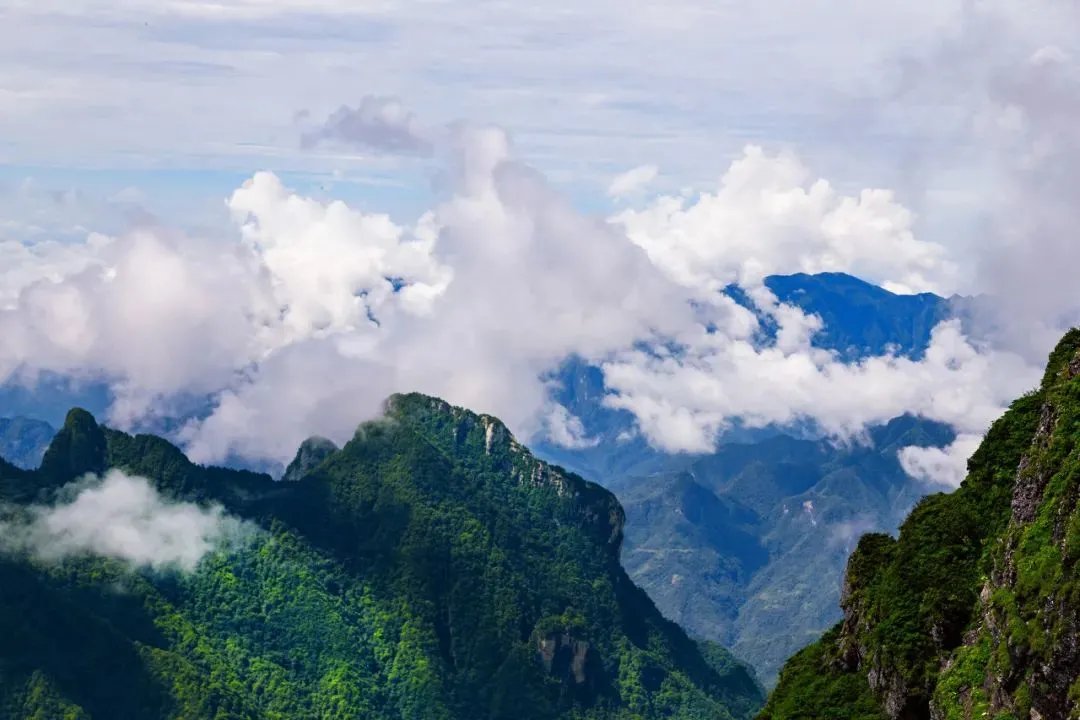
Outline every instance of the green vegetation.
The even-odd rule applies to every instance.
[[[869,442],[839,445],[829,440],[801,440],[781,435],[752,443],[729,443],[712,455],[686,462],[686,470],[609,482],[629,517],[622,561],[634,582],[644,588],[664,614],[697,636],[716,640],[752,664],[765,684],[773,684],[783,663],[795,652],[818,638],[841,618],[839,603],[845,563],[863,528],[896,528],[926,490],[910,480],[898,461],[898,449],[911,445],[945,445],[953,439],[947,428],[911,417],[901,417],[870,431]]]
[[[834,671],[841,659],[836,656],[837,641],[841,630],[837,627],[829,631],[816,643],[802,650],[789,660],[781,674],[777,687],[759,716],[760,720],[786,719],[791,720],[819,720],[823,718],[849,718],[853,720],[884,720],[884,715],[863,674]]]
[[[760,705],[762,694],[751,673],[718,646],[700,647],[661,615],[618,565],[623,512],[608,491],[536,459],[515,441],[501,423],[417,394],[392,398],[386,419],[361,426],[346,447],[330,452],[294,482],[276,483],[266,476],[194,465],[160,437],[126,435],[99,427],[88,414],[73,410],[37,472],[27,473],[0,463],[0,502],[49,502],[58,488],[83,473],[115,468],[146,477],[169,498],[217,504],[258,527],[243,544],[210,553],[193,573],[134,571],[118,560],[84,557],[51,562],[0,554],[0,718],[201,718],[542,719],[750,718]]]
[[[1080,622],[1080,582],[1075,565],[1080,525],[1076,506],[1080,491],[1080,331],[1071,331],[1052,354],[1042,388],[1016,401],[992,428],[970,462],[968,478],[957,492],[926,497],[910,514],[895,541],[882,535],[865,535],[849,561],[842,626],[790,660],[761,717],[773,720],[811,716],[798,708],[815,707],[828,718],[867,718],[867,697],[876,697],[878,712],[892,718],[927,718],[936,707],[936,716],[947,718],[1027,717],[1034,707],[1044,717],[1063,717],[1080,667],[1074,641]]]

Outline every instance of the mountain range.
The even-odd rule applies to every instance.
[[[713,454],[696,456],[659,453],[633,432],[633,417],[605,406],[602,370],[572,357],[553,379],[558,401],[579,418],[595,444],[573,450],[539,442],[536,453],[606,487],[617,495],[628,515],[621,560],[634,582],[644,588],[666,617],[679,623],[696,637],[720,643],[754,666],[764,684],[771,685],[785,659],[840,619],[839,600],[845,559],[859,535],[871,531],[891,532],[929,488],[909,478],[898,463],[897,450],[905,446],[943,446],[954,438],[948,427],[906,416],[870,430],[860,442],[839,444],[803,426],[729,431]],[[920,358],[937,323],[962,311],[963,298],[946,299],[931,294],[898,295],[843,273],[769,277],[765,284],[780,300],[822,317],[823,327],[812,342],[850,361],[888,352]],[[53,431],[47,424],[22,418],[0,422],[0,453],[22,468],[36,466]],[[309,441],[285,476],[291,478],[332,449],[327,441]],[[772,340],[768,317],[762,317],[762,344]],[[753,306],[736,286],[727,293],[753,310]],[[31,407],[30,399],[19,396],[18,409]],[[60,399],[49,395],[47,405],[52,408]],[[80,388],[78,398],[94,393]]]
[[[539,453],[613,490],[625,507],[628,521],[622,561],[633,579],[647,590],[662,612],[697,636],[719,642],[753,665],[768,687],[787,658],[840,619],[839,601],[845,560],[861,533],[873,531],[893,532],[913,505],[932,488],[909,477],[899,463],[897,451],[904,446],[945,446],[955,438],[948,426],[906,416],[871,429],[858,442],[838,443],[807,427],[733,428],[711,454],[695,456],[662,454],[634,435],[631,414],[605,407],[602,370],[572,359],[556,378],[557,399],[582,420],[586,433],[597,441],[589,447],[570,449],[540,444]],[[822,318],[823,328],[812,341],[850,362],[889,352],[917,359],[923,355],[935,324],[962,312],[963,298],[946,299],[931,294],[898,295],[845,274],[771,276],[765,283],[778,299]],[[764,345],[773,340],[767,318],[762,319]],[[727,290],[734,299],[753,307],[736,287]]]
[[[384,418],[363,424],[341,449],[315,439],[298,452],[287,482],[257,473],[194,465],[172,444],[156,436],[126,434],[102,426],[86,411],[72,410],[34,471],[0,461],[0,694],[0,718],[27,718],[372,718],[433,719],[750,718],[764,699],[751,671],[714,643],[695,641],[661,614],[619,565],[625,515],[612,493],[535,457],[498,421],[419,394],[390,398]]]

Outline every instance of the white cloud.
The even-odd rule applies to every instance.
[[[922,447],[910,447],[901,449],[899,457],[902,467],[913,478],[952,489],[960,486],[967,473],[967,462],[983,440],[980,435],[968,434],[960,434],[954,442],[945,448]]]
[[[653,271],[645,255],[604,223],[578,213],[535,172],[512,158],[508,138],[498,129],[463,127],[456,139],[452,197],[421,218],[412,232],[387,230],[387,235],[420,238],[400,252],[400,267],[412,269],[413,288],[439,288],[410,295],[408,287],[372,309],[379,325],[349,322],[335,324],[342,331],[313,342],[296,342],[268,355],[248,377],[219,395],[217,409],[206,419],[189,424],[184,435],[196,459],[218,459],[232,450],[286,459],[292,447],[313,431],[337,440],[345,439],[358,421],[375,413],[390,392],[420,390],[499,417],[525,436],[546,429],[576,444],[588,440],[575,434],[572,419],[553,424],[544,377],[572,353],[594,358],[652,335],[655,327],[689,327],[694,319],[683,292]],[[366,256],[377,239],[347,223],[332,224],[297,213],[294,225],[283,224],[282,238],[304,238],[318,230],[342,248],[319,258],[304,244],[293,245],[301,256],[312,261],[314,277],[337,270],[323,267],[355,253]],[[271,201],[252,209],[250,222],[269,227],[267,219],[287,208],[309,207],[310,201],[293,195],[274,194]],[[335,283],[321,280],[302,283],[300,300],[321,308]],[[292,268],[304,263],[290,260],[282,264]],[[355,292],[339,296],[347,304]],[[286,270],[276,274],[288,284]]]
[[[207,394],[228,383],[237,371],[258,358],[265,347],[264,330],[276,309],[251,257],[237,248],[227,248],[150,227],[107,242],[93,236],[78,250],[67,248],[42,258],[39,280],[23,285],[7,308],[0,308],[0,331],[6,340],[0,348],[0,379],[20,370],[49,371],[66,375],[100,377],[112,382],[121,400],[113,409],[113,421],[125,424],[148,411],[156,401],[181,393]],[[69,263],[70,256],[88,255],[79,262]]]
[[[90,265],[99,262],[105,246],[112,242],[112,238],[92,232],[83,243],[67,243],[47,240],[31,243],[0,240],[0,309],[12,306],[23,290],[42,280],[56,282],[81,271]]]
[[[573,449],[580,449],[598,446],[600,439],[588,437],[582,421],[567,410],[563,405],[553,404],[545,418],[544,429],[550,441],[561,447]]]
[[[318,333],[352,331],[369,328],[396,303],[406,310],[422,314],[430,312],[431,304],[445,289],[453,274],[448,267],[438,265],[432,256],[434,239],[421,224],[418,234],[409,234],[384,214],[362,214],[339,201],[326,203],[299,196],[289,191],[274,174],[258,172],[231,196],[228,205],[241,228],[242,237],[270,274],[275,298],[283,313],[282,324],[289,335],[285,341]]]
[[[963,338],[958,321],[948,321],[936,327],[924,360],[916,361],[903,357],[881,356],[846,365],[829,352],[805,349],[786,351],[779,347],[757,349],[749,340],[705,335],[684,339],[684,353],[661,355],[633,350],[604,365],[605,380],[614,394],[606,400],[610,406],[629,410],[637,417],[643,432],[655,445],[673,452],[706,452],[712,448],[719,433],[737,418],[748,428],[811,421],[827,433],[841,437],[856,437],[867,427],[907,413],[949,424],[963,433],[982,433],[1011,400],[1034,385],[1039,373],[1017,356],[993,351],[979,352]]]
[[[866,189],[853,196],[842,195],[826,180],[818,179],[791,153],[768,156],[760,147],[750,146],[722,177],[715,193],[703,192],[690,202],[679,196],[661,196],[643,209],[622,211],[612,219],[677,283],[715,291],[732,282],[754,287],[765,275],[801,272],[845,271],[899,292],[950,291],[955,287],[956,269],[944,247],[915,238],[912,213],[897,202],[888,190]]]
[[[649,164],[638,166],[619,174],[612,179],[608,187],[607,193],[610,198],[621,198],[643,190],[657,177],[659,170],[657,166]]]
[[[194,570],[203,557],[252,531],[253,527],[228,516],[219,504],[206,507],[165,498],[144,478],[130,476],[113,469],[102,478],[88,478],[63,488],[64,497],[51,506],[32,506],[9,521],[0,523],[0,548],[12,552],[28,553],[46,562],[82,555],[94,555],[121,560],[137,568]]]
[[[211,411],[185,424],[179,436],[195,460],[210,462],[236,455],[287,461],[303,437],[316,433],[341,442],[393,392],[419,390],[501,417],[520,435],[543,434],[568,447],[592,444],[579,420],[551,402],[544,378],[572,354],[602,365],[611,405],[632,412],[644,437],[664,450],[703,452],[735,421],[750,427],[810,422],[830,435],[856,438],[869,426],[908,412],[948,423],[964,434],[980,434],[1007,402],[1033,384],[1038,372],[1015,355],[972,345],[954,321],[939,326],[924,360],[883,356],[848,365],[810,344],[822,320],[780,303],[759,283],[766,274],[839,269],[910,289],[947,288],[957,274],[944,247],[916,238],[911,213],[885,191],[839,192],[788,153],[772,156],[751,147],[724,175],[718,189],[693,201],[666,197],[607,221],[580,213],[535,170],[517,159],[507,134],[496,128],[461,125],[447,139],[446,198],[409,225],[335,201],[315,199],[290,190],[275,174],[258,172],[227,200],[238,229],[231,242],[213,242],[152,227],[62,252],[41,252],[34,270],[13,276],[6,309],[0,309],[0,379],[29,369],[104,378],[118,394],[109,421],[129,427],[182,396],[210,397]],[[756,308],[778,325],[776,342],[762,347],[756,315],[718,292],[732,281],[743,285]]]

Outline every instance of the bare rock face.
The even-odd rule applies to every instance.
[[[575,685],[585,685],[588,681],[587,668],[590,646],[587,641],[580,640],[568,633],[550,634],[538,641],[538,655],[546,671],[566,682]]]
[[[337,446],[331,441],[325,438],[315,436],[304,441],[298,450],[296,455],[285,471],[281,481],[298,481],[313,470],[327,458],[338,450]]]
[[[1019,466],[1011,504],[1012,510],[1012,519],[1014,523],[1029,523],[1034,519],[1052,470],[1043,457],[1043,453],[1050,442],[1051,434],[1057,421],[1057,414],[1052,404],[1048,403],[1043,406],[1037,431],[1032,444],[1032,450],[1025,454]]]

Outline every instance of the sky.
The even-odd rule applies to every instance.
[[[0,390],[50,383],[109,387],[106,421],[123,428],[164,427],[199,461],[288,460],[301,439],[316,432],[341,441],[392,392],[420,389],[501,417],[520,435],[574,446],[595,442],[553,397],[549,376],[568,357],[578,355],[603,369],[609,405],[632,412],[638,433],[665,452],[708,452],[735,421],[750,427],[811,421],[832,437],[856,440],[867,427],[907,412],[953,425],[959,438],[952,448],[903,451],[904,466],[921,481],[954,487],[980,435],[1008,402],[1034,384],[1055,337],[1080,318],[1073,278],[1080,257],[1075,190],[1080,149],[1080,10],[1073,2],[709,1],[643,3],[365,2],[278,0],[10,0],[0,3],[0,337]],[[771,273],[846,271],[897,292],[986,295],[975,322],[941,324],[922,361],[885,356],[847,364],[810,343],[821,321],[777,302],[761,283]],[[762,346],[754,315],[718,294],[735,282],[782,328],[776,343]]]

